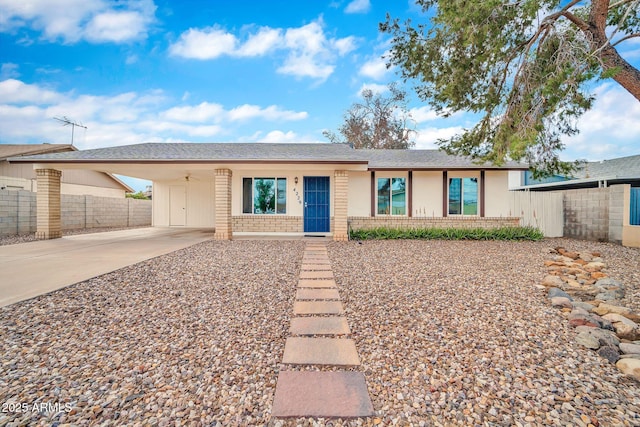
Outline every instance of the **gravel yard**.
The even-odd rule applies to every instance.
[[[0,425],[96,425],[314,425],[310,420],[271,421],[270,410],[289,326],[304,241],[237,241],[210,241],[162,256],[47,295],[0,309],[0,404],[12,403],[14,411],[0,412]],[[401,241],[333,242],[327,246],[340,294],[362,363],[377,418],[347,421],[348,425],[490,425],[584,425],[597,420],[600,426],[640,425],[640,384],[623,376],[614,366],[572,341],[575,334],[557,309],[552,309],[543,292],[533,287],[546,275],[543,263],[550,247],[561,245],[568,249],[600,251],[609,267],[606,272],[627,284],[627,305],[638,309],[640,282],[640,251],[609,244],[557,239],[538,242],[479,242]],[[35,403],[70,403],[71,412],[31,412]],[[16,404],[27,404],[28,413],[16,412]]]

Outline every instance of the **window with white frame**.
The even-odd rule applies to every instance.
[[[377,211],[378,215],[406,215],[406,178],[378,178],[377,183]]]
[[[243,213],[248,214],[286,214],[286,199],[287,185],[286,178],[245,178],[243,180]]]
[[[448,195],[448,215],[478,215],[478,178],[449,178]]]

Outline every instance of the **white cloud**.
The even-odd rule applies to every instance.
[[[566,149],[562,154],[562,158],[569,160],[581,159],[596,160],[639,154],[638,141],[640,141],[640,103],[631,95],[618,85],[606,83],[598,87],[595,92],[596,98],[592,109],[585,113],[579,120],[577,126],[580,131],[578,135],[565,138]]]
[[[369,0],[354,0],[349,3],[345,9],[345,13],[365,13],[369,11],[371,6]]]
[[[378,81],[383,80],[386,76],[391,70],[387,68],[385,59],[382,57],[377,57],[369,60],[364,63],[359,70],[359,74],[363,76],[371,78]]]
[[[146,30],[145,17],[139,13],[130,11],[128,12],[112,12],[102,13],[94,16],[87,25],[85,32],[87,41],[102,42],[115,42],[117,43],[138,38]]]
[[[389,91],[389,89],[387,85],[378,84],[374,83],[364,83],[360,88],[357,93],[357,97],[361,97],[364,90],[370,90],[374,93],[383,94]]]
[[[263,136],[263,132],[260,130],[247,139],[252,142],[271,143],[326,143],[326,141],[320,141],[309,135],[301,135],[293,131],[274,130],[267,133]]]
[[[14,79],[9,79],[0,82],[0,102],[10,104],[32,103],[38,105],[50,104],[58,101],[62,99],[61,95],[55,92],[43,88],[36,85],[32,85],[26,84],[21,81]]]
[[[149,26],[153,22],[156,8],[152,0],[142,0],[134,2],[122,2],[111,0],[36,0],[26,1],[0,0],[0,32],[11,32],[18,28],[26,27],[42,33],[44,39],[52,41],[60,39],[67,43],[73,43],[83,40],[95,43],[110,42],[120,43],[138,39],[145,37]],[[28,38],[23,42],[32,43]]]
[[[181,34],[178,40],[169,47],[170,55],[191,59],[206,60],[215,59],[224,55],[232,57],[255,57],[262,56],[275,51],[286,51],[287,55],[282,64],[277,68],[277,72],[298,77],[308,77],[324,80],[334,72],[336,58],[347,54],[356,48],[356,41],[355,37],[335,38],[328,38],[323,28],[321,19],[300,27],[284,29],[265,27],[259,28],[257,32],[249,34],[244,41],[233,34],[219,27],[212,27],[201,29],[192,28]]]
[[[263,27],[255,34],[250,35],[247,40],[238,50],[238,55],[243,57],[262,56],[280,46],[282,42],[282,29],[274,29],[267,27]]]
[[[305,119],[309,116],[307,112],[296,112],[294,111],[282,110],[278,107],[273,105],[266,108],[262,108],[256,105],[245,104],[228,111],[228,119],[232,121],[239,121],[259,118],[270,121],[281,120],[292,121]]]
[[[437,149],[438,147],[436,141],[440,139],[448,139],[462,132],[463,128],[459,126],[454,126],[452,127],[442,127],[444,128],[430,127],[422,128],[417,130],[417,134],[415,140],[416,144],[415,148],[420,149]]]
[[[222,105],[218,104],[204,102],[196,106],[192,106],[174,107],[160,114],[166,119],[184,122],[196,122],[219,121],[224,112],[224,109]]]
[[[223,55],[230,55],[234,54],[238,42],[236,36],[218,28],[207,28],[200,30],[192,28],[181,35],[178,41],[170,46],[169,51],[171,55],[187,58],[204,60],[216,58]]]
[[[53,120],[54,117],[65,116],[86,126],[89,130],[75,129],[74,144],[81,149],[155,141],[198,140],[210,141],[212,137],[220,137],[235,133],[245,134],[255,122],[299,121],[307,118],[309,113],[289,110],[273,105],[264,107],[246,104],[226,109],[219,103],[205,102],[195,105],[170,106],[172,101],[160,89],[143,92],[126,92],[109,96],[57,92],[35,84],[29,84],[13,79],[0,81],[0,143],[32,143],[37,142],[70,143],[70,129]],[[293,138],[292,134],[288,132],[280,135],[281,139]],[[278,133],[267,134],[264,138],[276,138]]]
[[[263,137],[257,140],[257,142],[270,143],[293,143],[298,142],[298,136],[295,132],[291,131],[285,132],[279,130],[275,130],[268,133]]]
[[[416,123],[419,123],[436,120],[440,117],[437,114],[434,110],[427,106],[421,106],[423,107],[414,108],[410,109],[409,112],[412,118]]]

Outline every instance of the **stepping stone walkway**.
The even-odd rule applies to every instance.
[[[343,367],[360,366],[360,361],[354,340],[349,338],[350,330],[339,295],[324,242],[307,242],[305,249],[294,306],[294,316],[291,321],[290,336],[286,341],[282,363],[293,366]],[[277,418],[298,417],[351,418],[373,416],[374,412],[363,373],[352,371],[300,371],[293,370],[279,372],[272,411],[272,416]]]

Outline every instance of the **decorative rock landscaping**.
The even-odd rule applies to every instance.
[[[621,305],[620,300],[625,297],[625,287],[623,283],[611,278],[603,270],[607,267],[599,253],[591,252],[570,252],[560,246],[551,251],[554,255],[552,259],[545,261],[549,274],[542,280],[542,288],[548,288],[547,295],[553,307],[560,309],[566,316],[571,326],[575,327],[578,333],[575,339],[580,345],[595,351],[602,357],[614,364],[624,373],[640,381],[640,323],[640,315],[629,308]]]
[[[607,243],[562,239],[536,242],[375,241],[327,243],[327,253],[335,278],[334,286],[300,286],[299,274],[303,267],[304,241],[209,241],[110,273],[46,295],[0,309],[0,402],[12,405],[0,413],[0,426],[207,426],[447,426],[640,426],[640,389],[638,382],[592,351],[572,340],[583,328],[606,338],[616,334],[603,328],[573,327],[535,286],[545,274],[549,247],[562,245],[581,251],[600,251],[606,261],[606,274],[626,284],[621,305],[640,312],[640,250]],[[310,372],[307,382],[318,382],[315,373],[336,370],[364,374],[375,413],[372,417],[343,420],[311,418],[274,419],[272,410],[278,376],[287,372]],[[346,334],[354,340],[361,364],[356,367],[292,367],[282,363],[287,338],[310,330],[314,334]],[[341,300],[348,324],[293,323],[293,318],[310,319],[316,315],[293,316],[295,300]],[[20,413],[18,404],[71,404],[71,411],[48,409]],[[352,378],[342,376],[342,389],[350,388]],[[314,401],[327,397],[318,393]]]

